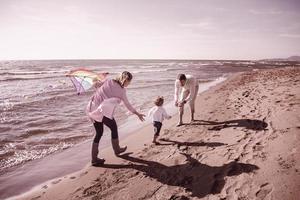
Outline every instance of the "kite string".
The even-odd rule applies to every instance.
[[[82,84],[82,83],[86,77],[87,76],[83,76],[82,80],[81,78],[80,86],[84,92],[84,88]],[[79,94],[81,90],[80,90],[78,94],[79,96]]]

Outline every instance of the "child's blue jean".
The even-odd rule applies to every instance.
[[[162,123],[157,121],[154,121],[153,124],[154,128],[154,132],[155,136],[159,136],[160,131],[162,126]]]

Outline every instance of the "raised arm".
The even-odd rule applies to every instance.
[[[122,98],[122,100],[127,109],[133,113],[134,114],[138,116],[141,121],[145,121],[144,120],[145,115],[140,113],[135,110],[128,100],[126,93],[125,91]]]
[[[134,114],[137,112],[133,107],[128,100],[126,92],[125,91],[122,97],[122,100],[127,109],[133,113]]]

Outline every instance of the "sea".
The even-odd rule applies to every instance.
[[[123,71],[130,71],[133,75],[133,79],[127,90],[127,96],[134,108],[145,114],[153,106],[153,102],[157,96],[163,96],[165,100],[165,109],[171,114],[175,114],[177,109],[173,106],[174,88],[174,82],[178,73],[191,74],[200,81],[200,93],[223,81],[233,73],[280,67],[291,67],[299,66],[298,62],[284,61],[272,61],[262,60],[258,61],[244,60],[19,60],[17,61],[0,61],[0,199],[4,199],[27,191],[31,188],[48,180],[79,170],[89,162],[90,156],[90,144],[94,136],[95,132],[92,124],[85,113],[85,108],[93,93],[93,89],[78,95],[70,79],[65,75],[72,70],[83,68],[97,72],[109,72],[108,78],[113,78]],[[129,113],[124,105],[120,105],[115,116],[119,129],[120,138],[125,137],[136,129],[149,124],[149,120],[143,123]],[[109,145],[110,132],[106,128],[101,144],[101,149]],[[78,148],[84,149],[86,150],[78,152]]]

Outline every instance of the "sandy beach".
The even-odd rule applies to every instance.
[[[106,159],[106,163],[100,167],[91,167],[89,164],[79,172],[55,179],[36,187],[31,191],[13,199],[122,199],[168,199],[172,200],[197,199],[222,199],[243,200],[262,199],[295,200],[300,198],[300,137],[300,68],[288,68],[264,70],[234,74],[224,82],[199,95],[196,104],[196,122],[189,123],[189,113],[187,108],[184,118],[185,125],[176,128],[177,115],[170,120],[164,122],[158,146],[150,143],[153,135],[151,126],[146,126],[122,140],[120,144],[128,146],[127,153],[119,157],[115,157],[110,147],[100,152],[101,156]]]

